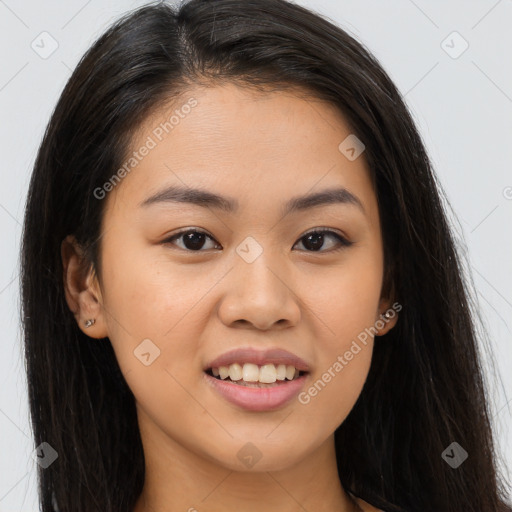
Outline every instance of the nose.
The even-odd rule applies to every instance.
[[[266,330],[274,328],[284,329],[298,324],[301,314],[298,298],[294,292],[289,272],[285,272],[275,264],[275,258],[272,262],[270,257],[263,257],[267,253],[263,252],[254,262],[248,263],[240,259],[235,263],[235,267],[228,275],[224,283],[226,291],[221,300],[218,310],[219,317],[226,326]]]

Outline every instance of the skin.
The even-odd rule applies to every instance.
[[[172,109],[179,108],[192,96],[199,104],[107,195],[101,246],[102,278],[81,272],[81,250],[70,236],[61,244],[67,300],[82,330],[92,338],[109,337],[123,373],[135,397],[146,462],[146,481],[134,512],[223,511],[352,511],[358,509],[338,481],[333,433],[349,414],[361,391],[369,370],[374,340],[370,335],[367,345],[306,405],[295,399],[276,411],[248,412],[229,403],[204,382],[203,365],[224,352],[237,347],[285,348],[311,365],[306,390],[346,352],[358,335],[377,321],[393,302],[382,295],[383,249],[377,203],[364,155],[350,162],[337,147],[351,132],[342,115],[327,103],[290,92],[259,93],[231,84],[190,90]],[[157,203],[143,209],[139,203],[165,186],[186,184],[239,200],[239,212],[233,213],[186,203]],[[360,199],[365,212],[350,204],[329,204],[282,216],[279,209],[292,197],[342,186]],[[168,106],[146,119],[131,146],[137,151],[159,123],[170,116]],[[207,233],[203,247],[193,252],[183,236],[170,244],[163,241],[184,228],[196,228]],[[328,234],[317,251],[304,235],[316,228],[328,228],[354,242],[350,247],[340,247],[336,238]],[[256,260],[248,264],[235,250],[250,235],[264,250]],[[133,352],[148,337],[161,353],[149,366],[143,365]],[[253,467],[245,467],[236,454],[250,441],[263,456]],[[383,334],[395,325],[396,316],[377,332]],[[377,510],[361,500],[357,501],[365,512]],[[95,325],[85,329],[84,320],[95,317]]]

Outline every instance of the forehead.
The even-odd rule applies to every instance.
[[[122,164],[127,171],[122,180],[107,197],[109,203],[114,195],[124,197],[123,204],[135,206],[165,185],[178,185],[222,191],[229,196],[258,198],[260,202],[270,202],[282,197],[302,195],[312,189],[340,185],[358,192],[363,201],[371,201],[373,193],[364,154],[352,162],[340,151],[339,146],[351,133],[350,128],[339,110],[329,103],[307,95],[302,91],[256,91],[231,84],[221,86],[192,88],[170,104],[157,109],[141,124],[131,143],[130,151]]]

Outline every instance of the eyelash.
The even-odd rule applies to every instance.
[[[297,243],[307,236],[314,234],[331,235],[337,239],[340,244],[340,246],[334,249],[315,251],[310,251],[306,250],[305,252],[313,253],[336,252],[353,245],[353,242],[351,242],[336,232],[327,228],[320,227],[308,232],[300,237]],[[191,233],[200,233],[205,235],[216,242],[215,239],[206,232],[200,229],[188,228],[173,235],[162,242],[164,244],[170,244],[174,245],[172,242],[186,234]],[[206,250],[200,249],[196,251],[185,248],[186,249],[180,248],[179,249],[188,252],[206,252]]]

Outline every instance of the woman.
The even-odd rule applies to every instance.
[[[399,93],[375,59],[340,28],[303,8],[282,0],[191,0],[176,10],[164,4],[143,7],[119,20],[88,50],[63,91],[38,152],[27,202],[22,253],[23,315],[31,413],[36,443],[44,461],[51,449],[59,456],[39,465],[41,511],[320,511],[510,511],[498,473],[474,324],[460,264],[426,151]]]

